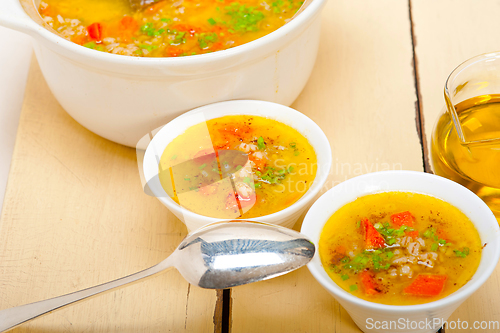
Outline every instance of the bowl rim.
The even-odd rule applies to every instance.
[[[185,113],[177,117],[165,125],[156,133],[146,149],[144,156],[143,167],[143,173],[146,180],[153,179],[154,175],[149,173],[149,162],[155,160],[152,146],[161,147],[161,153],[170,142],[164,143],[158,143],[161,132],[167,132],[171,127],[175,127],[177,123],[189,117],[223,105],[232,105],[245,104],[259,106],[266,108],[286,110],[293,113],[302,119],[301,121],[307,124],[308,128],[318,136],[324,146],[324,153],[318,152],[318,148],[311,143],[317,155],[322,154],[325,160],[321,167],[318,160],[318,169],[312,186],[296,202],[282,210],[274,213],[253,218],[246,218],[246,220],[271,220],[292,214],[302,206],[311,201],[320,191],[327,179],[330,171],[332,162],[331,147],[328,139],[320,127],[311,119],[304,114],[290,107],[275,103],[266,101],[254,100],[230,100],[211,104],[199,107]],[[191,219],[196,218],[205,220],[209,223],[223,220],[195,213],[187,209],[183,208],[168,196],[165,192],[161,193],[155,191],[157,186],[150,188],[154,195],[168,208],[184,215]],[[212,117],[207,115],[206,120],[222,117],[217,115]],[[282,122],[298,130],[297,129],[281,120],[274,119],[272,115],[268,118]],[[252,113],[239,113],[235,112],[234,115],[252,115]],[[192,126],[198,124],[191,122],[184,130]],[[307,134],[297,130],[303,135],[307,138]],[[264,116],[261,114],[254,114],[260,116]],[[156,169],[158,168],[158,164],[156,164]]]
[[[304,219],[300,232],[309,237],[317,244],[323,227],[327,220],[321,222],[321,227],[317,239],[311,236],[312,230],[316,231],[312,217],[317,210],[324,209],[324,202],[334,196],[336,192],[342,193],[345,188],[370,179],[377,179],[390,176],[422,178],[422,181],[430,181],[453,187],[454,193],[460,193],[464,195],[475,205],[477,210],[481,210],[487,218],[485,223],[495,229],[496,235],[494,244],[487,243],[492,248],[492,261],[495,265],[488,265],[483,262],[484,257],[482,256],[478,268],[470,280],[463,286],[452,294],[438,300],[422,304],[408,305],[390,305],[372,302],[357,297],[344,290],[329,278],[324,277],[325,270],[319,258],[319,251],[316,251],[315,256],[307,266],[312,275],[320,284],[337,298],[363,308],[380,312],[391,312],[397,314],[405,314],[442,308],[454,304],[460,304],[486,282],[495,269],[500,258],[500,230],[496,218],[486,204],[475,194],[465,187],[451,180],[429,173],[405,170],[390,170],[365,174],[350,179],[329,190],[318,199],[309,210]],[[395,191],[405,191],[426,194],[448,202],[448,201],[434,194],[421,191],[398,189],[379,190],[375,189],[364,192],[356,190],[352,193],[357,197],[351,198],[327,214],[330,216],[340,208],[362,196],[377,193]],[[481,275],[476,274],[483,263],[486,267]],[[458,208],[470,218],[474,225],[477,224],[463,210]]]
[[[223,60],[244,55],[256,50],[273,44],[275,40],[280,40],[303,25],[307,25],[321,9],[328,0],[311,0],[310,4],[292,20],[268,34],[247,43],[231,48],[210,53],[194,55],[182,57],[138,57],[113,54],[90,49],[69,41],[39,24],[22,9],[33,25],[31,29],[35,34],[70,52],[82,57],[119,65],[154,67],[160,65],[164,66],[169,65],[175,66],[184,65],[199,65],[207,62]],[[33,5],[36,10],[35,0],[30,0],[30,5]],[[20,0],[10,0],[19,3],[21,7]]]

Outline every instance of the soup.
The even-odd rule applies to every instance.
[[[477,231],[470,220],[457,208],[437,198],[421,194],[406,192],[386,192],[364,196],[344,206],[332,215],[322,231],[319,243],[319,252],[323,266],[334,282],[345,290],[360,298],[377,303],[396,305],[409,305],[425,303],[440,299],[456,291],[469,281],[477,269],[481,257],[482,245]]]
[[[231,48],[252,41],[270,33],[288,22],[302,5],[302,1],[292,0],[271,0],[267,1],[255,0],[182,0],[176,1],[166,0],[158,1],[140,11],[132,11],[127,0],[42,0],[39,6],[39,14],[61,36],[77,44],[100,51],[123,55],[142,57],[175,57],[207,53]]]
[[[252,218],[271,214],[289,207],[303,196],[313,183],[317,170],[317,159],[314,149],[305,137],[292,127],[272,119],[258,116],[234,115],[209,120],[191,127],[168,144],[160,159],[160,182],[167,193],[178,203],[189,210],[202,215],[218,218]],[[241,154],[230,154],[235,151]]]

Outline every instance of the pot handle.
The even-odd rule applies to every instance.
[[[0,0],[0,25],[12,29],[25,33],[32,35],[37,27],[42,28],[32,20],[24,10],[19,1],[20,0]]]

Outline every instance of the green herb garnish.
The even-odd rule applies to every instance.
[[[469,251],[470,251],[468,247],[465,247],[461,250],[463,251],[458,250],[454,250],[455,255],[458,257],[465,258],[468,254],[469,256]]]
[[[263,13],[254,7],[243,5],[237,2],[233,2],[230,6],[225,6],[226,15],[230,16],[232,20],[228,23],[231,27],[230,32],[233,31],[243,32],[248,31],[258,31],[258,23],[264,19],[265,17]]]
[[[260,136],[257,140],[257,146],[259,150],[263,150],[267,147],[266,146],[265,142],[262,136]]]

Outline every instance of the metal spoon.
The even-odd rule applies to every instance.
[[[190,283],[203,288],[216,289],[223,289],[271,278],[281,275],[296,269],[308,263],[314,255],[315,247],[311,242],[298,232],[286,228],[268,224],[238,220],[236,221],[215,223],[188,234],[175,251],[167,258],[155,266],[125,277],[93,287],[61,296],[0,311],[0,332],[10,329],[32,319],[60,308],[95,295],[159,273],[170,267],[176,267],[184,278]]]

